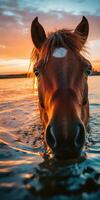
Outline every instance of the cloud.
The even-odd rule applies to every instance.
[[[77,0],[73,2],[72,0],[67,1],[63,0],[58,2],[57,0],[52,0],[47,2],[46,0],[41,1],[39,0],[34,0],[34,4],[32,0],[29,1],[23,0],[20,1],[18,0],[11,1],[13,0],[0,0],[0,44],[2,44],[7,47],[5,48],[2,47],[4,46],[0,46],[0,57],[10,57],[17,58],[15,57],[22,58],[29,57],[32,47],[32,43],[30,33],[30,28],[32,20],[37,16],[39,17],[39,21],[44,27],[46,31],[47,32],[54,31],[57,29],[66,28],[70,29],[74,29],[76,26],[81,20],[83,15],[87,15],[86,16],[89,21],[90,29],[89,37],[89,41],[94,40],[98,40],[100,37],[100,30],[99,26],[100,22],[100,16],[98,16],[97,15],[95,7],[94,8],[94,12],[88,9],[85,10],[84,4],[86,6],[88,1],[86,0]],[[95,0],[95,5],[97,1],[98,0]],[[99,11],[98,10],[98,15],[99,15]]]
[[[0,66],[20,66],[18,65],[22,66],[29,65],[29,60],[27,59],[0,59]]]
[[[0,43],[0,48],[5,49],[7,47],[5,45],[1,44]]]
[[[100,58],[100,39],[96,39],[98,40],[91,40],[89,43],[90,57],[91,55],[92,60],[99,60]]]
[[[75,0],[75,2],[80,3],[86,2],[86,0]]]
[[[15,73],[21,73],[28,72],[29,66],[29,60],[27,59],[7,59],[9,60],[5,59],[0,59],[0,74],[4,74]]]

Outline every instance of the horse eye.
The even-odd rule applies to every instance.
[[[40,102],[40,106],[44,109],[45,108],[43,102]]]
[[[85,98],[82,103],[84,105],[86,105],[87,101]]]
[[[92,70],[88,68],[86,69],[85,69],[84,73],[87,77],[88,76],[92,74]]]
[[[37,77],[39,76],[39,69],[38,68],[34,68],[34,72]]]

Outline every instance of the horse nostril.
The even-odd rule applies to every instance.
[[[53,127],[49,125],[47,128],[46,135],[46,139],[49,146],[53,149],[56,147],[56,136],[55,138]]]
[[[85,133],[84,126],[82,124],[78,124],[80,125],[77,125],[75,135],[76,133],[75,138],[74,142],[75,146],[75,147],[80,148],[83,146],[85,138]]]

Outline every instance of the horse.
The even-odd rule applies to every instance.
[[[83,16],[81,22],[76,26],[75,30],[60,29],[50,33],[47,36],[43,27],[38,20],[38,16],[33,20],[31,26],[31,34],[32,40],[34,45],[32,53],[32,58],[34,62],[34,73],[37,78],[39,104],[40,116],[44,130],[44,140],[47,146],[56,158],[71,159],[79,158],[85,143],[85,137],[86,135],[89,117],[89,110],[88,87],[88,75],[90,75],[92,68],[90,61],[85,58],[81,53],[84,48],[86,42],[88,37],[89,31],[89,25],[88,21],[85,16]]]

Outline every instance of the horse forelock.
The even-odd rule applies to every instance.
[[[53,51],[57,48],[62,47],[67,49],[71,49],[73,52],[77,52],[81,49],[80,48],[82,42],[82,38],[77,34],[72,32],[72,31],[64,29],[62,29],[55,32],[52,32],[48,34],[47,38],[44,43],[41,49],[40,50],[40,51],[34,47],[31,55],[31,61],[32,59],[33,63],[37,63],[38,61],[42,59],[46,61],[47,59],[48,61],[48,57],[50,57],[53,53]]]

